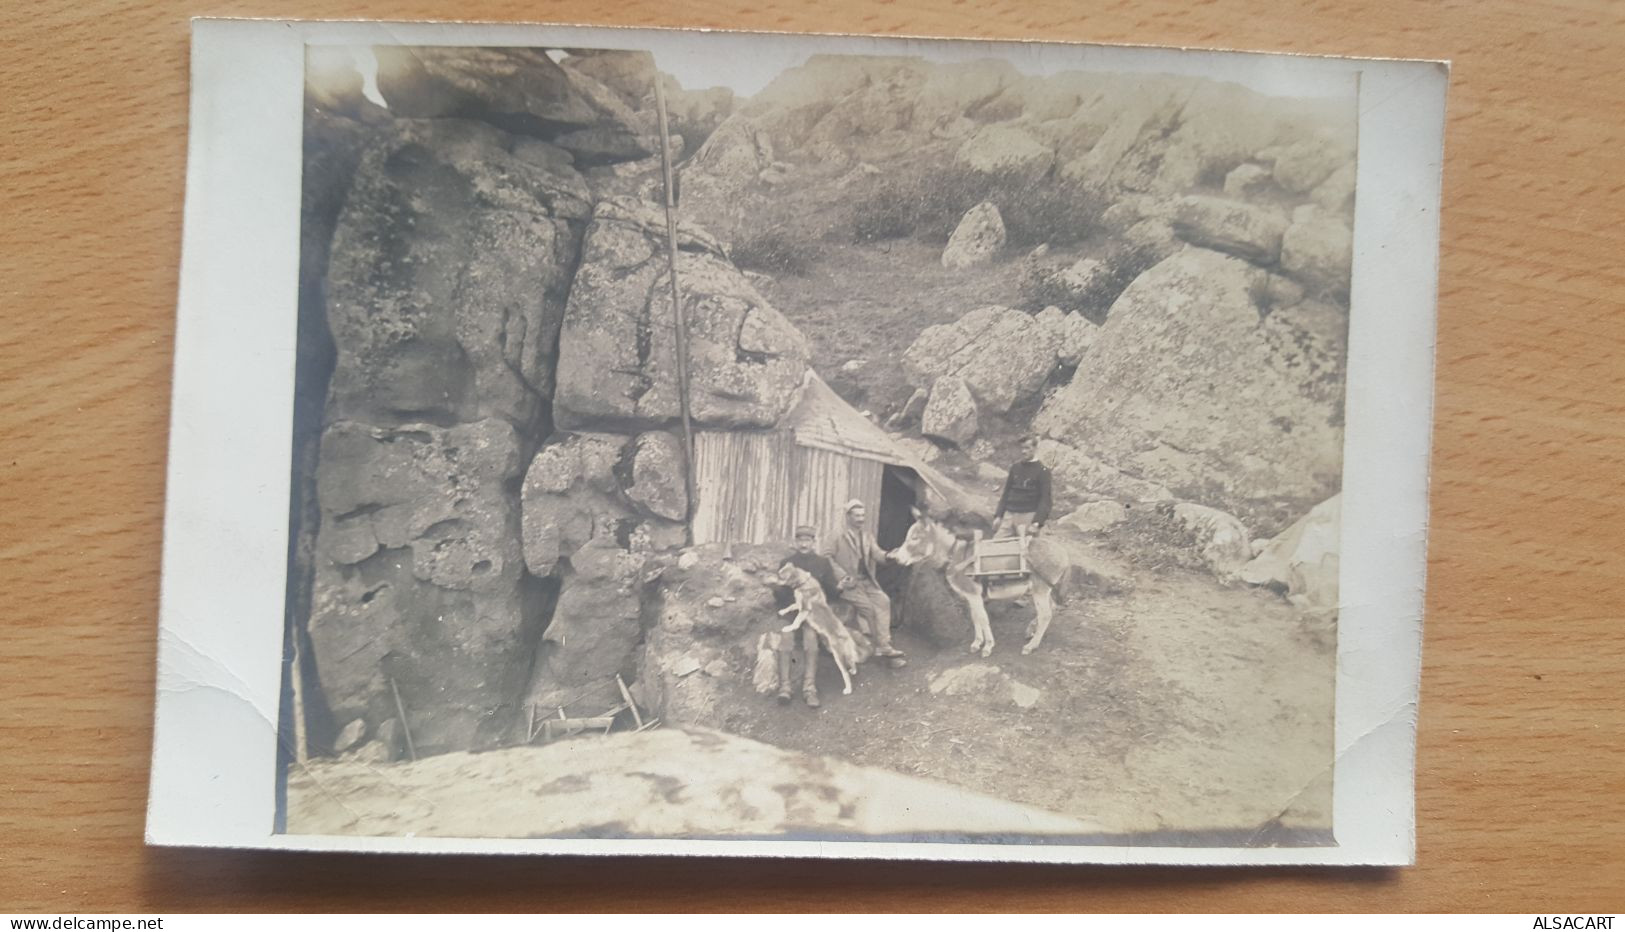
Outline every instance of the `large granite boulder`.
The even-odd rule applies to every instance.
[[[1035,321],[1033,316],[1001,306],[988,306],[971,311],[954,323],[927,327],[904,354],[903,366],[915,385],[933,384],[939,377],[951,375],[961,378],[983,408],[1001,413],[1039,391],[1055,367],[1061,342],[1059,335]]]
[[[923,436],[942,440],[957,446],[965,446],[976,437],[978,426],[976,402],[964,380],[956,376],[948,375],[939,378],[932,384],[927,402],[921,415],[920,431]]]
[[[557,141],[572,133],[588,133],[599,151],[610,137],[620,141],[621,150],[610,155],[601,151],[584,153],[591,160],[612,161],[645,157],[659,151],[650,123],[639,118],[615,91],[580,71],[566,70],[537,48],[382,46],[373,49],[378,59],[378,88],[394,116],[408,118],[474,118],[512,132]]]
[[[1038,429],[1061,443],[1049,453],[1059,458],[1081,455],[1144,481],[1157,483],[1181,498],[1244,515],[1246,506],[1272,500],[1320,500],[1336,488],[1341,473],[1342,407],[1346,319],[1337,308],[1310,302],[1262,315],[1259,302],[1268,274],[1246,262],[1208,250],[1189,248],[1141,275],[1118,299],[1073,381],[1045,403],[1034,423]]]
[[[328,420],[355,419],[377,424],[465,422],[498,415],[518,425],[529,424],[552,389],[554,348],[589,207],[587,189],[565,153],[542,141],[518,139],[482,123],[460,120],[402,120],[390,126],[359,160],[331,241],[325,306],[338,357],[330,388]]]
[[[336,721],[364,719],[372,728],[397,715],[393,693],[398,690],[411,734],[420,753],[488,746],[505,738],[516,714],[535,638],[523,621],[518,504],[506,490],[521,471],[519,436],[505,420],[494,418],[450,428],[419,424],[380,428],[348,421],[331,425],[323,436],[316,480],[321,523],[316,542],[314,592],[308,628],[322,691]]]
[[[615,199],[599,204],[584,241],[559,340],[559,362],[553,416],[560,427],[635,430],[674,424],[680,415],[675,336],[663,216],[653,207],[626,199]],[[809,363],[808,342],[727,259],[719,244],[695,228],[679,230],[679,281],[686,314],[690,410],[693,421],[698,426],[765,427],[774,425],[788,409]]]

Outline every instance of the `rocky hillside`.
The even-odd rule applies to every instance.
[[[936,66],[919,60],[822,56],[788,71],[732,114],[683,167],[684,211],[716,234],[813,339],[812,358],[842,390],[891,424],[928,437],[960,476],[990,471],[1011,437],[1034,430],[1045,438],[1042,456],[1055,468],[1067,503],[1187,501],[1233,513],[1261,537],[1276,533],[1339,489],[1355,167],[1354,101],[1275,99],[1238,86],[1187,78],[1069,73],[1032,78],[999,61]],[[852,320],[854,277],[873,294]],[[871,337],[862,345],[842,335],[857,327]],[[930,291],[929,307],[913,299],[916,287]]]

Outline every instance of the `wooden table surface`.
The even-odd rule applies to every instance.
[[[1109,0],[839,0],[832,5],[776,0],[572,0],[176,2],[172,0],[53,1],[16,6],[0,25],[0,158],[5,206],[0,222],[0,422],[8,451],[0,459],[0,561],[6,608],[0,652],[0,911],[767,909],[1597,911],[1625,909],[1625,560],[1625,362],[1625,5],[1611,0],[1314,0]],[[318,856],[144,849],[142,831],[150,738],[167,419],[187,124],[188,16],[493,19],[1088,40],[1453,60],[1445,175],[1432,522],[1419,754],[1419,866],[1388,871],[1048,868],[960,865]]]

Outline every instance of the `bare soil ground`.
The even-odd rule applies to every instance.
[[[742,681],[726,729],[760,741],[943,781],[1097,823],[1112,832],[1160,836],[1168,843],[1294,844],[1325,839],[1331,825],[1332,710],[1335,650],[1329,627],[1306,617],[1271,593],[1223,586],[1210,577],[1177,569],[1134,575],[1128,592],[1062,606],[1041,649],[1023,657],[1019,648],[1033,609],[995,603],[991,616],[998,646],[988,661],[964,652],[965,645],[938,649],[904,626],[895,638],[911,662],[898,671],[871,662],[861,667],[852,696],[842,696],[839,676],[826,657],[820,666],[821,709],[759,697]],[[1041,694],[1031,708],[1021,708],[1003,691],[964,695],[932,694],[932,679],[971,663],[986,663]]]

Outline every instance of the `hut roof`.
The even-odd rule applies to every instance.
[[[895,465],[912,465],[890,436],[844,400],[810,368],[804,376],[797,400],[779,425],[793,432],[797,443],[802,446],[829,450],[843,454],[877,460]]]
[[[780,428],[791,430],[797,445],[830,451],[912,469],[953,508],[973,511],[984,510],[987,504],[944,474],[902,448],[885,432],[830,388],[814,370],[809,369],[805,375],[796,401],[780,423]]]

